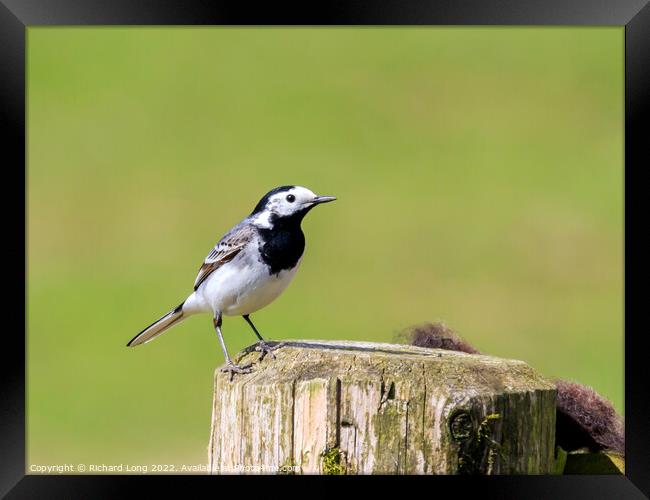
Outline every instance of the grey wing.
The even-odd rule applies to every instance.
[[[219,241],[205,259],[198,272],[194,285],[195,292],[201,284],[210,274],[221,266],[234,258],[255,235],[256,230],[253,226],[246,224],[241,224],[236,226],[219,240]]]

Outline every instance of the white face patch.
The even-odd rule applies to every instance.
[[[317,196],[313,192],[306,188],[297,186],[288,191],[282,192],[272,196],[267,204],[267,209],[276,214],[282,216],[289,216],[296,212],[305,208],[305,204],[310,202]]]
[[[289,216],[308,207],[310,203],[317,195],[308,189],[300,186],[297,186],[289,190],[277,193],[270,197],[263,211],[256,216],[254,220],[259,225],[266,226],[270,226],[270,218],[272,214],[282,217]]]

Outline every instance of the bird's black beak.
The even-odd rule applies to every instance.
[[[336,200],[336,197],[332,196],[316,196],[311,202],[312,206],[323,203],[327,203]]]

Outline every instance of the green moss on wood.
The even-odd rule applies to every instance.
[[[331,448],[321,453],[322,461],[322,468],[323,474],[328,475],[341,475],[345,474],[345,468],[342,462],[342,454],[338,448]]]
[[[553,474],[558,475],[563,475],[567,460],[567,452],[558,445],[556,449],[556,454],[555,461],[553,467]]]

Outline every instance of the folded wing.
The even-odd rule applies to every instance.
[[[234,258],[251,240],[255,234],[256,229],[253,226],[246,224],[236,226],[219,240],[219,241],[205,259],[197,275],[194,286],[195,292],[209,275],[221,266]]]

